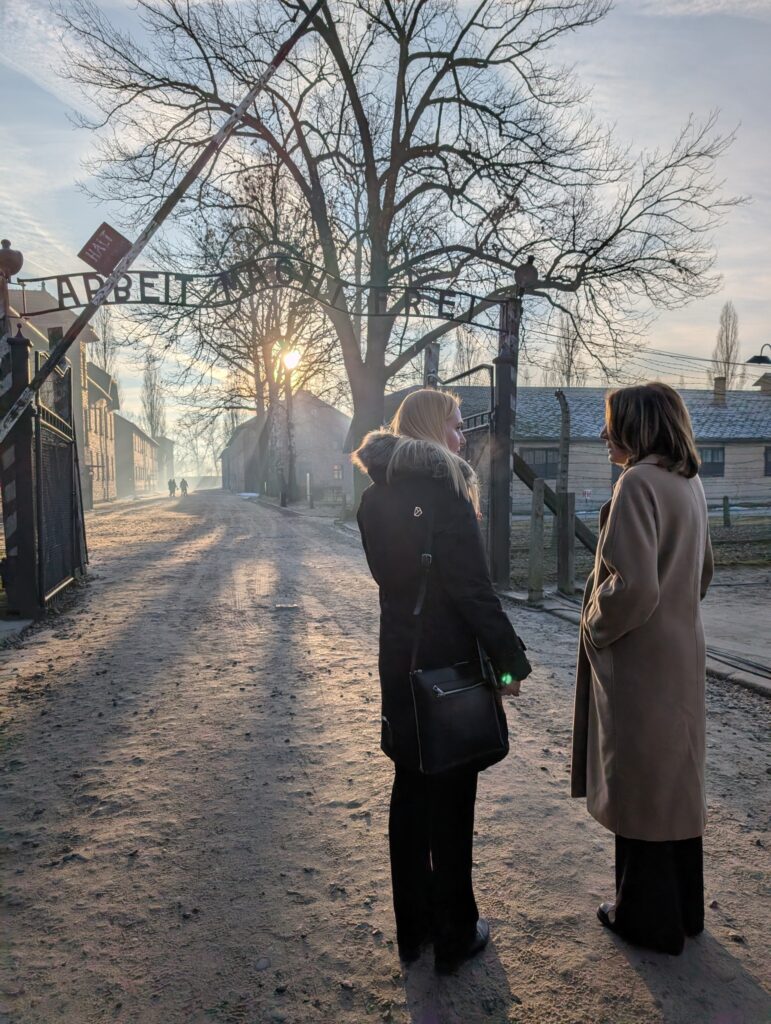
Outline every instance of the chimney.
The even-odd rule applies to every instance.
[[[713,399],[715,404],[723,406],[726,404],[726,376],[716,376],[714,379],[714,392]]]

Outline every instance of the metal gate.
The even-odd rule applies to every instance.
[[[77,448],[74,430],[72,392],[72,369],[68,365],[56,368],[41,387],[36,402],[35,429],[35,471],[38,590],[40,604],[44,605],[84,570],[87,560]],[[36,372],[44,359],[43,353],[35,352]]]
[[[72,370],[64,359],[42,385],[33,403],[18,420],[0,447],[0,482],[2,493],[2,520],[5,551],[0,566],[5,592],[5,614],[31,618],[40,616],[51,599],[85,570],[87,559],[77,448],[74,425],[76,416],[83,413],[73,400]],[[16,337],[8,339],[4,366],[6,370],[4,403],[21,393],[31,379],[30,343],[18,330]],[[34,352],[35,370],[48,353]]]

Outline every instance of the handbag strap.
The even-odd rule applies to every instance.
[[[416,621],[411,654],[410,667],[410,672],[416,671],[417,667],[418,654],[423,630],[423,611],[426,599],[432,560],[434,513],[433,506],[429,506],[426,516],[426,534],[424,544],[424,550],[421,555],[421,578],[413,614]],[[476,641],[478,656],[483,677],[495,688],[495,677],[488,658],[477,636]]]
[[[416,621],[411,655],[410,668],[411,673],[417,669],[417,661],[423,626],[423,611],[427,592],[432,559],[434,512],[433,506],[429,506],[426,516],[426,534],[424,544],[424,550],[421,555],[421,578],[413,614]]]

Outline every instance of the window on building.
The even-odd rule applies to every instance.
[[[771,446],[767,446],[765,449],[765,454],[764,475],[767,477],[771,477]]]
[[[698,453],[702,462],[699,472],[702,477],[723,477],[725,474],[725,451],[724,447],[698,447]]]
[[[333,479],[336,481],[341,481],[343,477],[343,470],[341,465],[333,465]]]
[[[522,458],[538,477],[547,480],[556,478],[558,474],[559,460],[559,449],[555,448],[522,448],[520,454]]]

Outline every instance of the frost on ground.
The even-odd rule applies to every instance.
[[[567,794],[575,635],[572,625],[536,612],[513,611],[537,667],[519,699],[508,703],[513,753],[481,778],[475,853],[477,900],[494,928],[491,948],[452,979],[434,977],[429,954],[405,974],[394,951],[386,841],[389,764],[378,750],[379,712],[376,672],[377,597],[355,536],[329,525],[212,491],[152,501],[101,509],[89,518],[92,579],[62,610],[1,655],[3,724],[0,739],[2,910],[0,1021],[15,1024],[230,1024],[362,1024],[368,1020],[423,1024],[648,1024],[761,1024],[769,1019],[767,922],[769,753],[768,702],[756,694],[711,682],[709,692],[709,827],[706,848],[707,931],[677,959],[633,951],[601,928],[594,915],[598,901],[612,895],[612,838]]]

